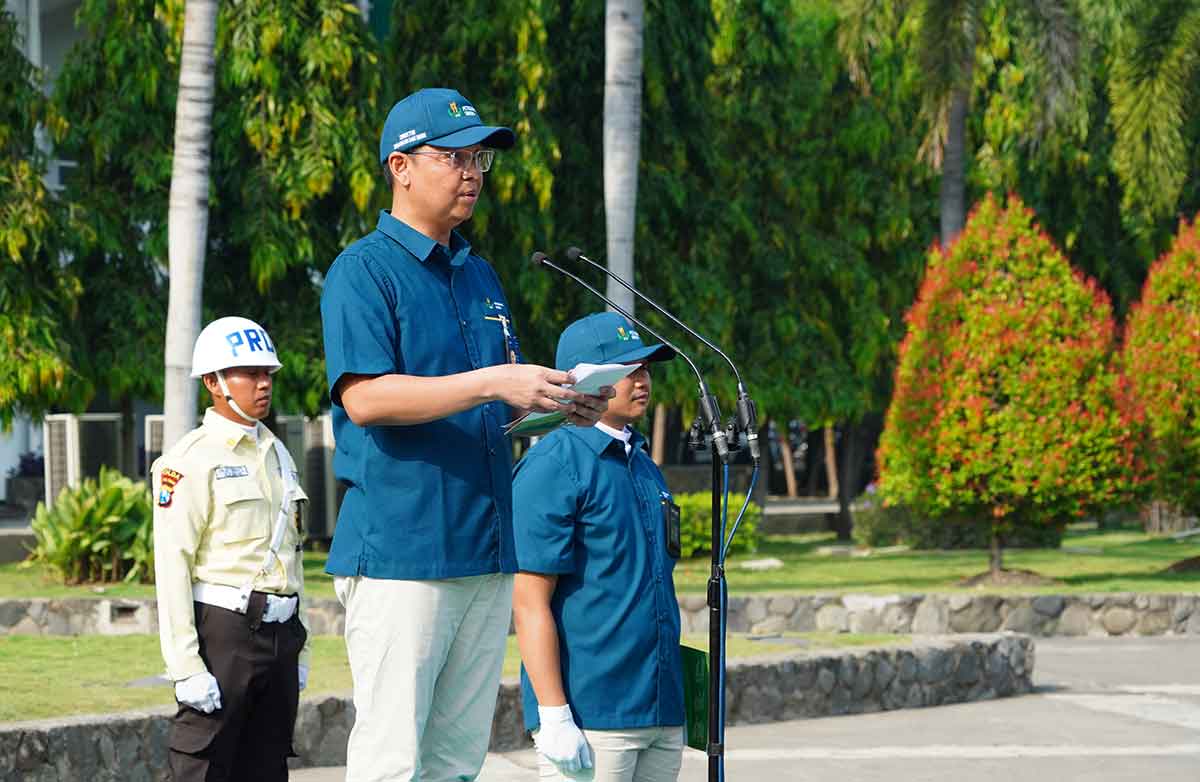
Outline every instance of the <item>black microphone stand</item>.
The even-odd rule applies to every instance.
[[[734,372],[738,388],[737,415],[730,421],[722,444],[715,435],[720,429],[720,415],[715,399],[708,394],[701,377],[701,411],[693,422],[689,436],[689,448],[696,452],[710,449],[712,514],[710,578],[707,587],[707,603],[709,607],[709,645],[708,782],[724,782],[724,720],[723,683],[726,664],[725,626],[727,585],[722,554],[724,545],[722,519],[722,500],[725,488],[722,467],[740,447],[739,433],[744,433],[756,470],[760,462],[756,413],[756,407],[747,390],[736,366],[722,350],[618,275],[588,258],[577,247],[569,247],[565,254],[569,261],[582,260],[601,271],[721,356]],[[703,433],[706,429],[712,433],[706,446]],[[705,400],[711,400],[711,410],[705,407]],[[671,345],[648,328],[647,329],[666,344]],[[590,289],[586,282],[574,278]],[[693,363],[692,368],[700,376]]]

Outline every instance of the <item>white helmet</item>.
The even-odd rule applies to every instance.
[[[253,321],[242,317],[230,316],[218,319],[207,325],[197,337],[193,353],[191,377],[198,378],[204,375],[233,367],[245,366],[266,367],[272,372],[277,371],[281,366],[275,347],[265,329]]]

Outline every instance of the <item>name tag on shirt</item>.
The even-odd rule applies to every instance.
[[[221,466],[217,468],[214,473],[214,479],[218,480],[227,478],[248,477],[250,472],[247,467],[243,465],[233,465],[231,466]]]

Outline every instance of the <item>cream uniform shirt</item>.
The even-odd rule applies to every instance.
[[[275,436],[261,422],[257,427],[257,438],[210,407],[201,426],[187,434],[152,466],[154,513],[154,541],[156,588],[161,647],[169,678],[177,681],[208,670],[199,654],[192,593],[194,581],[239,588],[252,581],[254,590],[268,593],[300,595],[298,614],[307,631],[298,504],[289,511],[289,523],[270,573],[259,575],[277,520],[284,488],[274,444]],[[306,643],[298,662],[308,665],[311,644]],[[297,485],[298,499],[308,499]]]

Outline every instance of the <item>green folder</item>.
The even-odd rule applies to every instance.
[[[709,676],[708,654],[701,650],[686,646],[681,646],[684,692],[685,722],[688,747],[707,752],[708,748]]]

